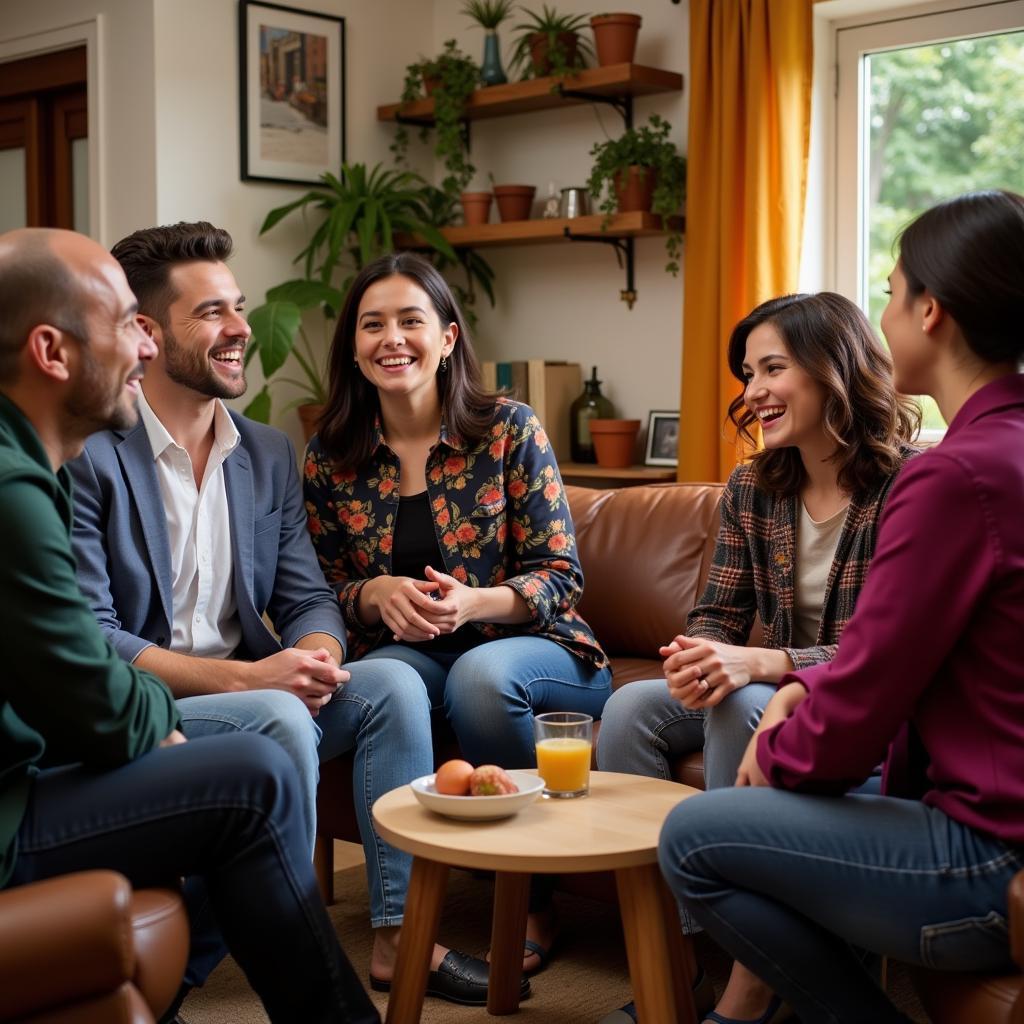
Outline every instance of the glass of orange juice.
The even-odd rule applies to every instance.
[[[585,797],[589,791],[593,718],[587,714],[568,712],[552,712],[538,715],[534,719],[538,773],[545,782],[544,796],[560,798]]]

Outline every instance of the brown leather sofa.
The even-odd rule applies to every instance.
[[[614,689],[636,680],[661,677],[661,661],[657,648],[681,630],[706,581],[719,524],[718,507],[722,484],[669,484],[605,490],[566,486],[586,585],[579,611],[594,630],[612,661]],[[1024,999],[1021,975],[987,976],[919,971],[914,976],[923,1002],[936,1024],[1024,1024]],[[352,796],[351,758],[345,756],[323,766],[318,800],[319,834],[317,856],[318,875],[324,895],[332,892],[331,837],[359,843]],[[1016,962],[1024,967],[1024,872],[1011,886],[1012,916],[1011,928]],[[703,760],[699,753],[679,760],[672,768],[676,780],[703,789]],[[444,720],[435,723],[435,763],[459,754]],[[565,876],[565,887],[591,895],[615,888],[584,876]],[[760,625],[756,621],[749,642],[759,643]]]
[[[112,871],[92,871],[73,874],[0,891],[0,1020],[29,1024],[150,1024],[169,1007],[181,983],[189,949],[188,919],[179,895],[171,890],[134,890],[124,877]]]

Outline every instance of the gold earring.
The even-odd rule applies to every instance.
[[[443,355],[440,362],[440,369],[442,373],[446,373],[448,368],[447,361],[447,357]]]

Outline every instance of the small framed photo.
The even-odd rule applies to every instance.
[[[254,0],[239,0],[240,131],[241,180],[261,180],[305,185],[317,183],[326,170],[337,174],[345,156],[345,19]]]
[[[649,415],[645,461],[646,465],[676,467],[678,462],[679,422],[679,410],[674,411],[651,411]]]

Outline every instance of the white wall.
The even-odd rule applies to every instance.
[[[480,251],[496,270],[497,307],[479,303],[478,349],[486,359],[561,358],[598,366],[605,390],[621,415],[646,420],[649,410],[679,408],[683,295],[682,278],[665,273],[664,241],[659,238],[636,241],[636,286],[639,298],[631,312],[618,296],[626,281],[608,245],[577,243]],[[498,183],[535,184],[539,200],[553,180],[557,188],[585,184],[591,167],[590,148],[596,142],[622,133],[622,119],[610,106],[584,106],[473,122],[471,155],[482,187],[487,188],[489,171]],[[634,105],[634,124],[642,124],[654,112],[671,122],[673,140],[686,152],[688,47],[688,5],[656,0],[634,0],[623,7],[643,17],[635,61],[684,74],[684,92],[637,98]],[[477,62],[482,60],[483,34],[460,13],[461,0],[434,0],[434,51],[452,36]],[[587,0],[557,0],[559,13],[591,12],[597,8]],[[499,29],[506,70],[516,16]],[[401,83],[397,76],[392,98],[397,100]]]

